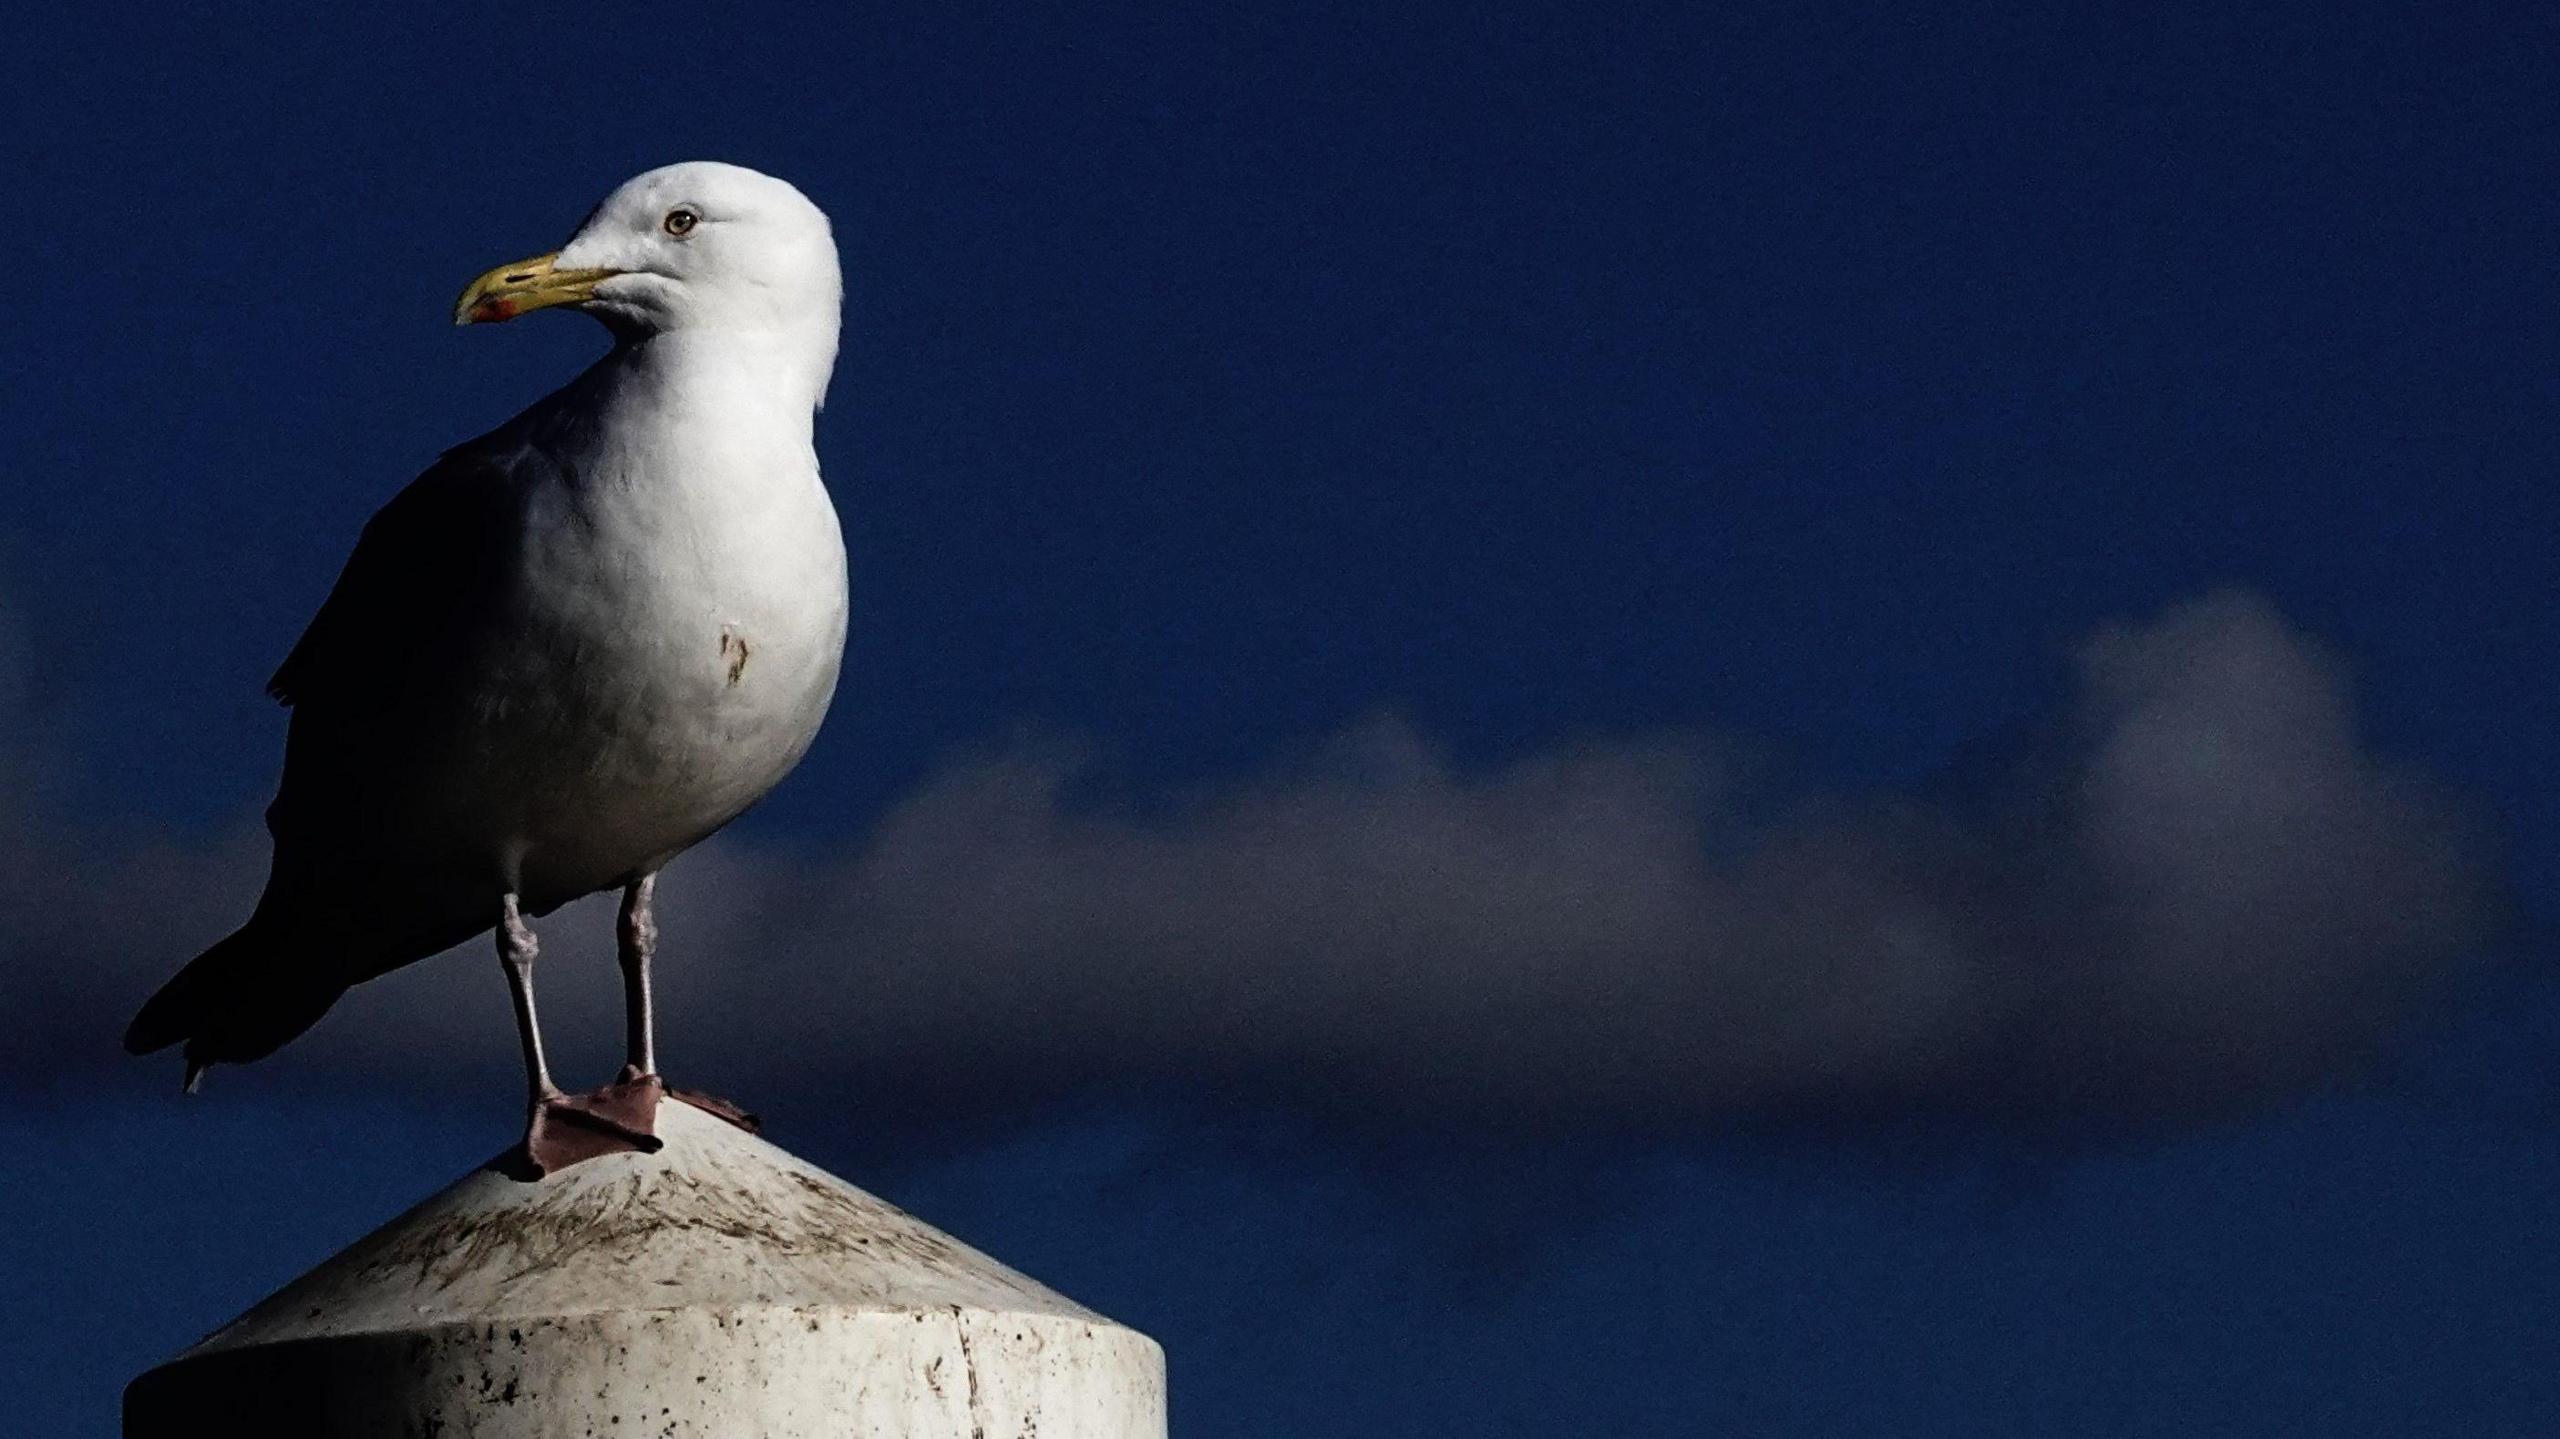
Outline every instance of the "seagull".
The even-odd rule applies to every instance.
[[[652,1150],[658,1094],[650,972],[657,936],[652,891],[662,866],[754,805],[796,765],[815,737],[836,687],[849,613],[843,532],[820,475],[812,434],[837,351],[842,279],[827,217],[790,183],[734,165],[696,161],[648,171],[614,189],[558,251],[488,270],[459,296],[456,324],[506,321],[542,308],[573,307],[603,322],[613,345],[590,369],[492,432],[448,451],[369,521],[332,592],[267,687],[291,712],[283,778],[267,817],[274,852],[267,886],[246,923],[181,970],[142,1006],[124,1041],[136,1055],[183,1043],[189,1091],[209,1065],[262,1058],[313,1025],[347,988],[493,931],[519,1034],[530,1099],[524,1154],[536,1175],[615,1149]],[[554,1084],[543,1053],[532,982],[538,943],[527,921],[606,889],[621,891],[617,947],[625,986],[627,1063],[614,1085],[573,1097]]]

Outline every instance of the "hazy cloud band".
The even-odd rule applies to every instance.
[[[2479,946],[2493,888],[2454,806],[2437,786],[2363,746],[2339,666],[2256,597],[2225,592],[2093,637],[2077,653],[2072,698],[2039,745],[1955,796],[1803,800],[1769,820],[1711,739],[1681,735],[1581,742],[1485,772],[1456,772],[1411,728],[1387,718],[1340,737],[1315,764],[1145,808],[1093,799],[1074,749],[1027,747],[952,766],[841,853],[791,858],[722,839],[677,862],[661,890],[666,1041],[678,1076],[743,1095],[831,1083],[852,1095],[935,1094],[1003,1107],[1103,1083],[1231,1086],[1364,1114],[1654,1123],[1848,1109],[1948,1109],[2069,1118],[2170,1116],[2246,1104],[2350,1064]],[[110,1063],[129,1006],[253,899],[263,846],[250,834],[212,854],[79,829],[39,800],[0,822],[11,874],[0,885],[0,1006],[32,1030],[0,1062],[21,1086]],[[496,967],[477,946],[367,987],[269,1066],[319,1082],[428,1073],[509,1084],[514,1047]],[[552,918],[541,976],[550,1026],[590,1049],[614,1035],[608,917],[588,906]],[[29,795],[42,759],[0,732],[0,755]]]

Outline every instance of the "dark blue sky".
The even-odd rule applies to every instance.
[[[2473,826],[2489,914],[2342,970],[2324,940],[2268,968],[2327,1008],[2315,1035],[2240,1026],[2183,1049],[2087,1021],[2136,1055],[2059,1096],[2020,1097],[2060,1068],[2009,1038],[2113,985],[2014,988],[1950,1060],[1703,1077],[1599,1017],[1564,1051],[1419,1028],[1473,1069],[1385,1058],[1402,1040],[1323,1027],[1231,1061],[1217,1034],[1041,1020],[1104,992],[1061,989],[975,1025],[965,983],[932,992],[914,1052],[953,1074],[1057,1044],[1066,1075],[1029,1106],[934,1122],[926,1094],[750,1093],[787,1142],[1165,1341],[1184,1435],[1442,1432],[2155,1433],[2516,1433],[2560,1399],[2538,1355],[2560,1285],[2541,1224],[2555,1180],[2547,927],[2560,901],[2560,768],[2550,761],[2560,619],[2560,24],[2511,4],[2256,5],[1459,9],[1169,19],[1073,5],[1034,15],[578,7],[22,16],[0,28],[12,225],[0,429],[0,770],[22,797],[0,998],[44,1037],[7,1064],[5,1381],[44,1432],[108,1433],[116,1386],[502,1138],[503,1079],[344,1094],[345,1063],[286,1054],[185,1107],[78,1033],[246,911],[249,875],[126,894],[106,979],[45,918],[62,893],[231,853],[270,791],[283,719],[259,692],[372,510],[445,445],[498,422],[601,348],[574,317],[455,332],[445,309],[465,278],[554,243],[625,174],[679,158],[728,158],[792,178],[833,214],[849,277],[848,338],[819,441],[852,547],[857,622],[839,708],[804,769],[743,825],[728,863],[809,864],[803,897],[944,782],[961,756],[1084,745],[1075,781],[1131,814],[1206,809],[1168,845],[1258,855],[1285,823],[1217,820],[1390,713],[1484,806],[1421,807],[1411,833],[1494,825],[1516,767],[1602,756],[1662,733],[1751,771],[1744,853],[1764,812],[1976,815],[2055,788],[2036,756],[2095,725],[2082,776],[2111,774],[2105,679],[2073,668],[2089,636],[2231,588],[2256,596],[2233,674],[2318,649],[2337,665],[2275,692],[2352,703],[2360,734],[2244,751],[2414,779]],[[2111,930],[2020,857],[2046,829],[1989,819],[1942,845],[1865,818],[1809,842],[1852,857],[1834,888],[1735,882],[1744,900],[1875,893],[1854,855],[1961,868],[2006,898],[1943,907],[2066,940]],[[2288,934],[2370,933],[2332,907],[2341,872],[2396,883],[2436,803],[2378,810],[2389,859],[2321,874]],[[2248,1102],[2201,1124],[2138,1098],[2154,1067],[2162,1088],[2232,1086]],[[402,1045],[395,1005],[333,1020],[340,1044]],[[1458,951],[1416,971],[1428,1008],[1467,989]],[[2161,666],[2230,653],[2159,621]],[[480,1000],[499,992],[479,954],[435,963]],[[2257,935],[2163,955],[2249,965]],[[1753,1013],[1719,1002],[1717,1045],[1753,1033]]]

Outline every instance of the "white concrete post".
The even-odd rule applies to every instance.
[[[281,1436],[485,1436],[490,1439],[860,1436],[894,1439],[1156,1439],[1165,1433],[1163,1357],[1155,1342],[1083,1308],[854,1187],[687,1104],[670,1100],[659,1108],[660,1154],[610,1154],[533,1183],[477,1170],[303,1276],[126,1390],[125,1433],[131,1439],[247,1433]]]

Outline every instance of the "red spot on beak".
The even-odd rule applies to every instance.
[[[480,307],[480,318],[496,321],[504,321],[514,318],[518,312],[515,302],[505,299],[493,299],[484,302]]]

